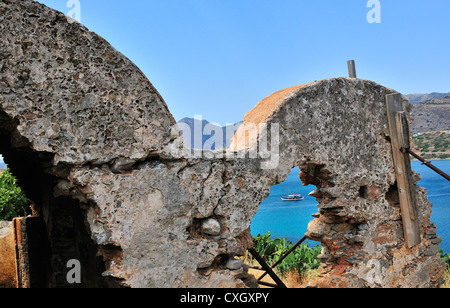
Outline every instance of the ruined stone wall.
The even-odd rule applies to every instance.
[[[384,95],[396,92],[370,81],[334,78],[280,91],[266,98],[245,116],[244,127],[253,125],[244,139],[235,139],[231,148],[225,151],[202,152],[197,156],[183,148],[182,138],[163,99],[136,66],[101,38],[63,15],[31,0],[0,0],[0,119],[0,150],[46,222],[52,250],[51,271],[63,274],[65,258],[80,258],[87,273],[102,273],[85,282],[86,286],[110,286],[112,281],[123,286],[138,287],[236,287],[255,286],[255,280],[235,257],[243,255],[252,244],[249,228],[261,202],[269,195],[271,185],[281,183],[296,165],[304,172],[300,176],[304,184],[315,184],[319,211],[308,228],[308,237],[322,242],[323,275],[318,286],[357,286],[378,287],[437,286],[443,269],[437,250],[440,240],[436,235],[436,227],[430,222],[431,204],[427,201],[425,189],[415,186],[422,225],[422,244],[410,250],[403,248],[402,226],[389,143]],[[60,279],[51,279],[49,286],[65,285]],[[33,169],[28,181],[25,166]],[[68,238],[69,245],[63,245],[64,235]],[[102,258],[102,262],[92,261],[95,256]],[[259,151],[263,143],[267,151]]]
[[[426,199],[426,190],[416,185],[421,176],[414,173],[414,187],[421,226],[421,244],[413,249],[405,249],[401,215],[390,143],[385,96],[396,92],[369,81],[344,78],[336,78],[317,82],[276,92],[262,101],[245,116],[244,124],[253,123],[280,124],[280,163],[274,172],[285,175],[293,167],[298,165],[303,172],[299,174],[303,183],[316,185],[317,189],[310,194],[318,200],[318,212],[308,227],[307,237],[312,240],[320,241],[323,247],[321,256],[323,276],[317,282],[317,286],[363,287],[437,287],[444,267],[438,257],[438,246],[441,241],[436,235],[436,227],[430,220],[432,204]],[[267,138],[253,130],[254,135],[233,144],[235,149],[255,147],[259,139]],[[410,110],[410,104],[404,100],[404,110]]]

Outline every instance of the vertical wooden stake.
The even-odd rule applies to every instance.
[[[346,63],[348,64],[349,77],[352,78],[357,78],[356,69],[355,61],[354,60],[350,60]]]
[[[394,164],[397,182],[405,238],[405,242],[408,248],[412,248],[420,243],[420,222],[417,215],[416,202],[414,195],[413,186],[411,164],[409,154],[401,152],[401,148],[409,148],[409,129],[405,113],[403,112],[402,99],[401,94],[392,94],[386,96],[387,107],[387,111],[392,148]]]
[[[17,288],[30,288],[29,258],[27,247],[26,230],[26,218],[14,218],[13,221],[14,235],[16,247],[16,258]]]

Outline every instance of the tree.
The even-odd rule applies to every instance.
[[[1,174],[0,181],[0,220],[11,220],[16,217],[23,217],[28,215],[31,213],[31,209],[29,205],[29,202],[25,195],[17,184],[14,176],[10,172],[8,168]]]

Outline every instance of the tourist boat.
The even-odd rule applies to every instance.
[[[304,200],[304,196],[302,196],[299,194],[292,194],[294,195],[281,196],[282,201],[302,201]]]
[[[285,196],[281,196],[282,201],[303,201],[305,197],[300,194],[289,194],[289,187],[287,187],[287,194]]]

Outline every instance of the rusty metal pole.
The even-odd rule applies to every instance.
[[[425,165],[443,177],[449,181],[450,181],[450,176],[448,175],[444,172],[430,163],[431,162],[427,161],[423,158],[408,148],[401,148],[402,152],[407,153],[408,153],[419,160],[420,161]]]

